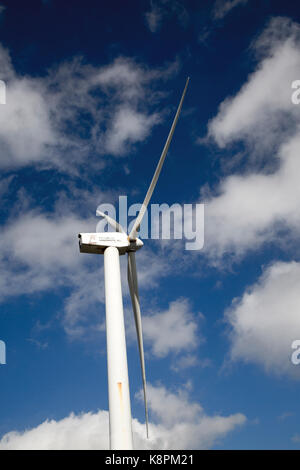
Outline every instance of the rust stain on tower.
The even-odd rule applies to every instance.
[[[122,386],[122,382],[118,382],[117,385],[118,385],[118,389],[120,401],[121,410],[123,411],[123,397]]]

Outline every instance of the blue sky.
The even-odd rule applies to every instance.
[[[184,240],[145,240],[145,246],[137,255],[149,396],[150,440],[146,440],[139,360],[126,278],[126,258],[121,260],[135,448],[296,449],[300,446],[299,403],[300,365],[291,364],[292,342],[300,338],[299,180],[300,108],[291,102],[293,80],[300,80],[300,11],[295,2],[245,0],[105,2],[16,1],[0,2],[0,79],[6,83],[6,104],[0,104],[0,188],[1,208],[0,339],[6,343],[7,364],[0,366],[0,449],[108,448],[108,418],[103,257],[79,254],[77,233],[94,231],[99,220],[94,213],[99,204],[110,203],[118,209],[118,195],[127,195],[129,204],[142,203],[172,121],[187,75],[191,78],[184,105],[171,147],[151,202],[158,204],[205,204],[205,238],[203,250],[187,251]]]

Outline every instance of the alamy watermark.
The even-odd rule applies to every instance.
[[[0,365],[6,364],[6,346],[4,341],[0,340]],[[0,80],[0,104],[6,104],[6,85],[4,81],[2,80]]]
[[[185,239],[185,250],[199,250],[203,248],[204,242],[204,204],[183,204],[175,203],[170,206],[165,203],[161,204],[153,204],[149,205],[141,222],[140,229],[138,235],[141,239],[159,239],[163,240],[174,239]],[[128,207],[127,200],[127,196],[119,196],[119,204],[118,221],[127,233],[130,233],[136,218],[141,208],[142,204],[133,204]],[[110,217],[117,221],[115,206],[109,203],[105,203],[98,206],[97,210],[105,213]],[[96,232],[103,232],[112,230],[108,225],[106,219],[102,219],[97,223]],[[134,218],[128,225],[128,217]]]
[[[294,80],[291,85],[291,88],[296,90],[292,93],[291,98],[292,103],[296,105],[300,104],[300,80]]]
[[[0,365],[6,364],[6,345],[4,341],[0,340]]]
[[[299,365],[300,363],[300,340],[294,340],[291,345],[291,348],[294,349],[294,350],[291,356],[291,360],[292,364],[297,365]]]

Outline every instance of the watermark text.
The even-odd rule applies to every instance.
[[[2,365],[6,364],[6,345],[4,341],[0,340],[0,366],[2,363]]]
[[[145,239],[166,240],[170,239],[185,240],[185,250],[199,250],[203,248],[204,242],[204,204],[183,204],[175,203],[170,206],[165,203],[161,204],[152,204],[147,208],[141,223],[138,235],[141,239]],[[119,208],[118,221],[126,232],[130,233],[136,218],[141,208],[142,204],[132,204],[129,208],[127,202],[127,196],[119,196]],[[105,213],[114,220],[117,220],[115,207],[110,203],[98,205],[97,210]],[[102,219],[97,223],[96,232],[112,231],[106,219]],[[133,219],[128,223],[129,217]]]

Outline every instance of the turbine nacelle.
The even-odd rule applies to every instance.
[[[120,255],[123,255],[128,252],[135,252],[143,246],[143,242],[137,238],[134,241],[130,240],[126,233],[116,232],[104,232],[102,233],[81,233],[78,235],[79,239],[79,244],[80,252],[84,253],[103,254],[105,249],[111,246],[116,247],[119,251]]]

